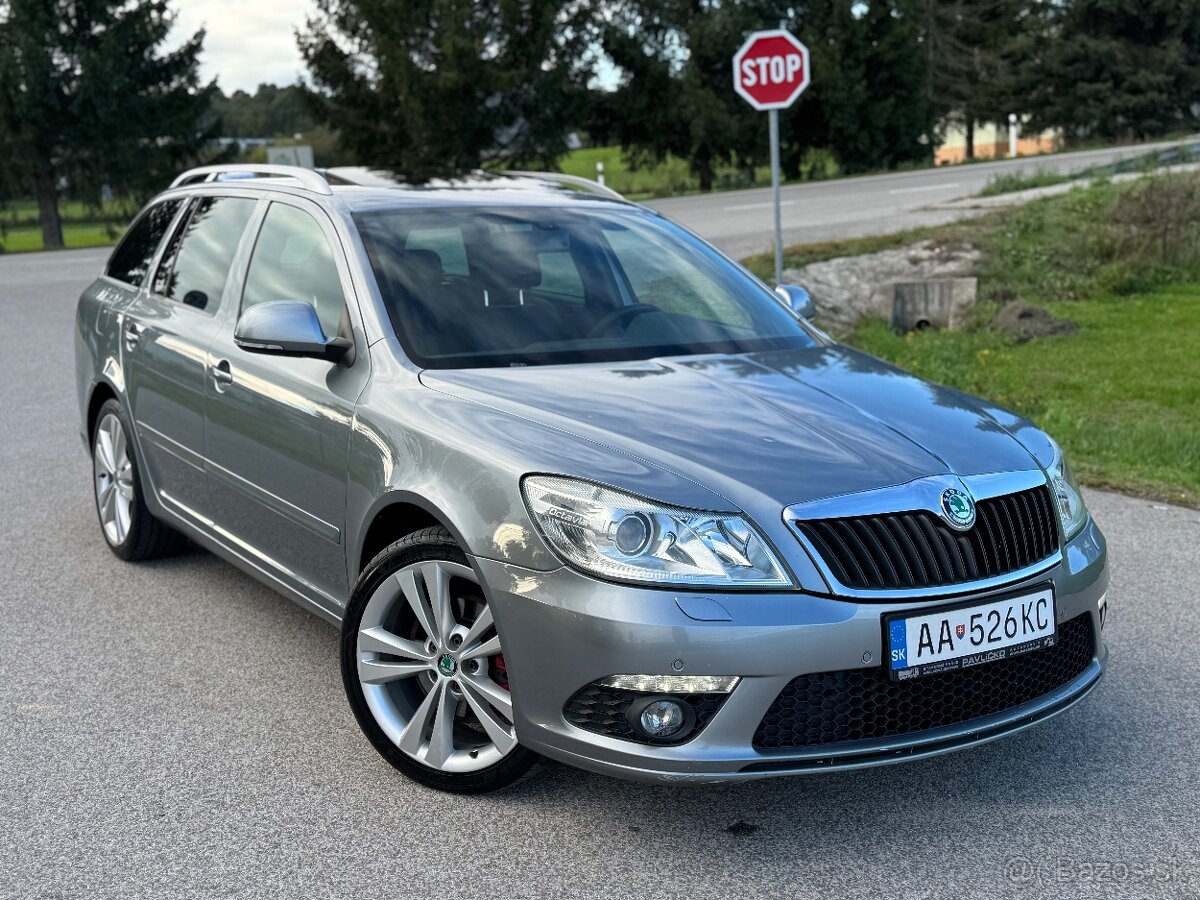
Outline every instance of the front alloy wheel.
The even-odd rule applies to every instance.
[[[483,792],[505,786],[526,772],[536,757],[518,745],[504,657],[492,613],[466,559],[449,534],[440,528],[420,531],[385,549],[362,575],[343,625],[342,668],[349,699],[362,727],[381,754],[408,776],[430,786],[457,792]]]

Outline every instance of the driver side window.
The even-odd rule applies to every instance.
[[[258,237],[246,279],[242,302],[242,312],[259,303],[280,300],[299,300],[310,304],[315,309],[325,337],[337,336],[345,302],[334,254],[320,225],[308,212],[286,204],[273,203],[268,211]]]

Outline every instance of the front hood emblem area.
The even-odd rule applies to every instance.
[[[943,519],[953,528],[962,531],[969,530],[974,524],[976,520],[976,505],[974,500],[968,493],[956,488],[947,488],[942,492],[940,505]]]

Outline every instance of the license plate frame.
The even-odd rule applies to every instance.
[[[1042,584],[987,597],[974,597],[950,604],[892,611],[881,615],[883,666],[890,681],[905,681],[958,670],[1013,657],[1054,646],[1058,639],[1058,608],[1053,583],[1047,582]],[[904,666],[895,667],[892,623],[913,619],[923,619],[929,617],[948,617],[952,614],[974,609],[986,610],[1007,603],[1025,600],[1037,600],[1045,595],[1049,598],[1051,630],[1031,639],[989,648],[986,644],[976,651],[917,665],[909,665],[906,656]],[[905,653],[909,650],[906,639],[904,645]],[[970,640],[964,635],[960,640]]]

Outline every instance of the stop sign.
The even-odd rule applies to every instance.
[[[771,30],[752,33],[735,55],[733,61],[734,88],[756,110],[782,109],[790,106],[810,83],[809,51],[802,43],[785,30]]]

